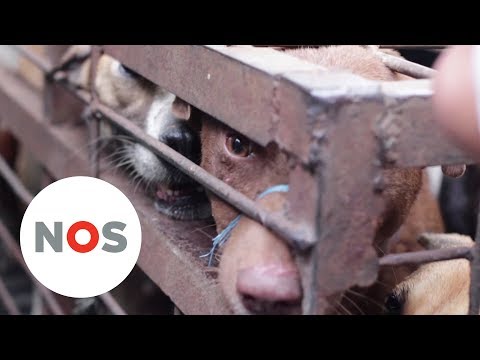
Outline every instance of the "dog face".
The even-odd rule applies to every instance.
[[[164,143],[196,163],[200,162],[200,146],[198,132],[194,130],[177,110],[185,105],[172,94],[144,78],[108,55],[102,55],[99,60],[94,85],[99,101],[144,129],[147,134]],[[115,140],[116,163],[130,170],[135,180],[143,183],[155,198],[155,206],[158,211],[176,219],[185,220],[204,219],[210,216],[210,206],[202,187],[174,167],[131,139],[120,134],[115,134],[111,128],[102,127],[102,136],[111,138]],[[78,66],[70,66],[67,77],[70,83],[83,88],[89,88],[90,59],[86,59]]]
[[[233,311],[237,313],[268,313],[295,314],[300,312],[302,293],[299,273],[291,251],[284,241],[248,217],[243,216],[232,232],[228,240],[221,250],[219,269],[219,281],[225,295]],[[265,148],[253,143],[233,130],[206,115],[202,124],[202,167],[254,200],[264,191],[272,186],[287,183],[289,176],[288,157],[273,144]],[[395,233],[404,221],[420,190],[422,182],[422,169],[392,169],[384,171],[386,208],[379,225],[376,238],[377,242],[384,241]],[[292,55],[332,69],[346,70],[373,80],[397,80],[396,74],[387,68],[371,51],[358,46],[344,46],[320,49],[303,49],[290,51]],[[219,233],[239,214],[236,210],[217,197],[211,195],[212,211]],[[269,211],[278,211],[288,205],[284,193],[273,193],[258,201]]]

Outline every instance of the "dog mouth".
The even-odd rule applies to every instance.
[[[201,220],[209,218],[211,215],[211,208],[205,191],[203,187],[197,184],[190,183],[181,185],[177,184],[173,185],[158,184],[155,191],[155,207],[159,212],[177,220]]]

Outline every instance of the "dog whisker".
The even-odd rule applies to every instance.
[[[356,304],[354,300],[348,297],[347,293],[344,293],[343,299],[344,297],[345,299],[346,300],[358,310],[361,315],[365,315],[365,314],[360,307]]]
[[[384,310],[384,305],[375,300],[368,296],[359,292],[355,291],[351,289],[346,290],[353,295],[360,297],[373,304],[377,306],[382,310]]]

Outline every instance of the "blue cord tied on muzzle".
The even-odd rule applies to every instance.
[[[231,233],[235,227],[239,222],[242,216],[243,215],[239,215],[233,219],[223,231],[219,233],[216,237],[212,239],[213,243],[211,250],[207,254],[200,256],[201,258],[209,256],[209,261],[208,266],[211,266],[212,260],[216,249],[224,244],[228,239]],[[271,187],[266,190],[259,195],[256,200],[261,199],[270,194],[280,192],[285,193],[289,191],[289,185],[284,184],[280,184]]]

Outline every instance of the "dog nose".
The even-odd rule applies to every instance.
[[[188,126],[183,124],[172,126],[161,136],[160,140],[173,149],[189,159],[193,162],[198,163],[200,159],[200,143],[198,135],[190,128]]]
[[[301,282],[297,269],[292,267],[288,267],[278,264],[258,266],[245,269],[239,271],[237,278],[237,291],[240,296],[245,307],[250,311],[254,313],[275,314],[294,313],[299,312],[302,296]]]

